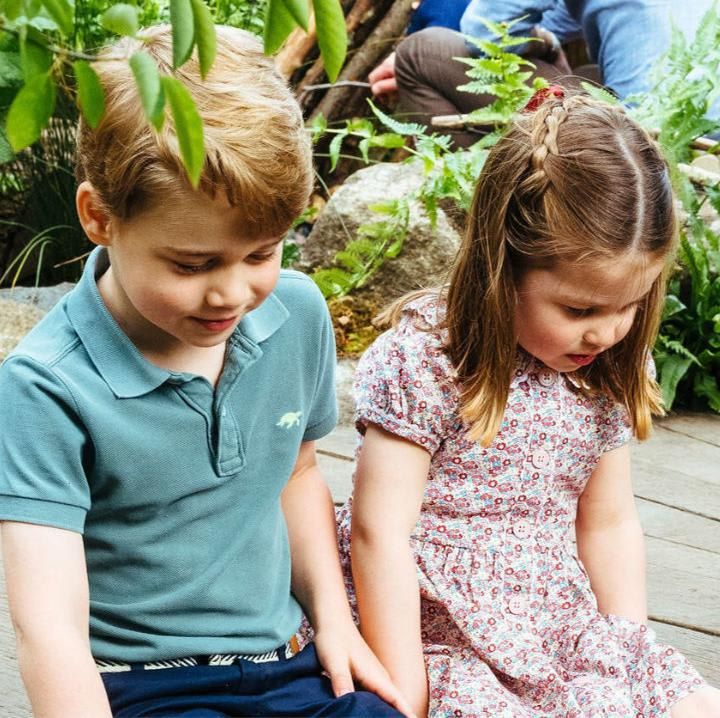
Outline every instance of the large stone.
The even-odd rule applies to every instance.
[[[335,192],[317,220],[312,231],[303,245],[300,268],[306,271],[333,266],[335,254],[357,236],[357,230],[362,224],[380,221],[386,216],[370,209],[371,205],[407,196],[419,188],[423,179],[423,169],[419,163],[381,163],[356,172]],[[393,299],[408,291],[443,282],[459,247],[460,237],[449,221],[445,212],[441,208],[434,228],[419,202],[412,202],[410,213],[409,230],[401,255],[394,259],[387,259],[366,284],[364,290],[382,302]]]
[[[11,289],[0,290],[0,362],[9,353],[22,338],[62,296],[74,286],[68,282],[52,287],[40,287],[36,288],[18,287]]]

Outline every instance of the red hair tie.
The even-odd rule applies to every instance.
[[[534,111],[550,97],[552,96],[562,100],[565,96],[565,91],[563,87],[559,85],[550,85],[550,86],[537,90],[522,110],[523,113],[529,113]]]

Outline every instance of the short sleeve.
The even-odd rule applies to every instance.
[[[69,391],[50,369],[34,360],[21,356],[13,356],[0,367],[0,506],[0,519],[47,525],[82,532],[86,514],[90,506],[90,492],[84,467],[84,459],[88,454],[89,441]]]
[[[628,410],[623,404],[616,402],[608,402],[604,418],[602,419],[601,440],[601,453],[605,453],[618,448],[628,443],[633,438],[633,429],[632,424]]]
[[[318,373],[311,407],[308,413],[308,421],[303,437],[303,441],[314,441],[330,433],[336,427],[338,416],[335,380],[335,372],[336,356],[334,332],[331,319],[326,304],[319,291],[315,292],[315,286],[312,284],[320,327],[317,338],[318,353],[317,358]]]
[[[359,362],[354,383],[354,394],[356,402],[356,427],[363,434],[368,424],[376,424],[385,430],[420,446],[432,454],[436,452],[456,417],[457,399],[451,366],[437,333],[416,328],[411,317],[404,317],[398,326],[382,335],[367,351]]]

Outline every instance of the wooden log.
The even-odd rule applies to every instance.
[[[315,45],[317,41],[316,25],[314,13],[311,13],[308,25],[308,32],[299,27],[292,31],[286,42],[275,57],[275,65],[279,72],[288,80],[293,72],[302,65],[307,55]]]
[[[349,38],[353,35],[361,23],[367,19],[368,14],[372,12],[374,4],[373,0],[357,0],[350,10],[346,18],[346,28]],[[304,90],[307,86],[317,84],[319,80],[323,77],[325,70],[322,57],[318,57],[313,63],[297,86],[296,91],[300,97],[301,105]],[[305,58],[313,45],[310,45],[303,56]]]
[[[354,54],[340,74],[338,80],[364,80],[369,72],[403,33],[407,25],[412,8],[413,0],[396,0],[385,15],[358,50]],[[353,91],[345,87],[329,89],[326,94],[311,114],[311,118],[321,113],[329,120],[334,119],[341,109],[345,110],[348,104],[348,100]]]

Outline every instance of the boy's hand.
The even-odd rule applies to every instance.
[[[355,690],[354,680],[365,689],[376,694],[386,702],[410,718],[416,718],[408,702],[391,681],[387,672],[363,639],[354,625],[350,624],[345,630],[329,629],[321,629],[316,632],[315,643],[318,658],[331,681],[334,694],[338,697]]]

